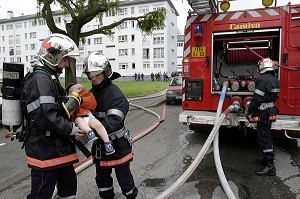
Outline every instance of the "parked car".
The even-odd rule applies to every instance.
[[[182,98],[182,76],[176,76],[171,79],[171,80],[168,88],[166,92],[166,103],[169,104],[173,101],[181,102]]]

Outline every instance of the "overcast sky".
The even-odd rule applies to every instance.
[[[36,0],[0,0],[0,19],[7,18],[7,11],[13,11],[14,13],[14,17],[19,16],[23,13],[24,15],[35,14],[36,10]],[[177,24],[183,34],[182,30],[184,29],[184,28],[188,11],[190,7],[187,2],[189,1],[185,0],[172,0],[172,1],[180,16],[177,19]],[[262,7],[261,2],[261,0],[237,0],[231,2],[231,6],[230,10],[240,10],[248,8],[253,8]],[[296,5],[296,2],[300,3],[300,0],[277,0],[277,5],[286,5],[289,1]],[[243,7],[241,6],[246,5]]]

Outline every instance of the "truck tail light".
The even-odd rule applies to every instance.
[[[184,58],[183,60],[183,64],[182,71],[183,69],[182,73],[183,77],[190,77],[190,62],[188,58]]]

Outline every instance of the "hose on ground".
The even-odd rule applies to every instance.
[[[217,122],[215,124],[211,132],[203,146],[198,154],[195,159],[185,172],[174,182],[171,186],[158,196],[157,195],[156,199],[165,199],[169,197],[185,182],[194,171],[199,164],[203,158],[212,142],[222,123],[226,116],[229,112],[228,110],[225,110],[221,115]]]
[[[219,147],[219,130],[218,130],[214,139],[213,144],[214,159],[217,172],[222,186],[225,193],[229,199],[234,199],[236,198],[231,189],[229,185],[223,170],[222,165],[220,158]],[[216,116],[216,121],[218,121],[218,119],[221,113],[226,92],[228,86],[228,82],[227,81],[223,83],[222,93],[221,94],[218,106]]]

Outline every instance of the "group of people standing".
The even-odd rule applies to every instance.
[[[142,73],[135,73],[134,76],[135,81],[144,81],[144,74]]]
[[[76,145],[81,141],[87,139],[87,132],[80,128],[67,116],[65,108],[67,92],[61,85],[58,78],[64,68],[69,67],[71,58],[79,56],[79,49],[73,40],[66,36],[61,34],[52,34],[42,42],[38,55],[38,60],[23,80],[21,94],[21,105],[23,114],[26,120],[25,129],[25,149],[28,166],[31,168],[31,190],[27,198],[30,199],[35,199],[39,198],[44,199],[51,198],[57,184],[58,198],[62,198],[75,199],[77,190],[77,179],[73,164],[79,162],[76,150]],[[129,132],[124,123],[125,118],[129,108],[129,104],[126,98],[119,88],[112,83],[113,79],[120,76],[113,72],[110,64],[107,58],[98,52],[93,52],[84,60],[84,72],[91,82],[92,86],[91,92],[96,100],[96,105],[93,114],[89,120],[84,120],[92,127],[101,121],[102,131],[108,134],[109,138],[109,142],[113,147],[111,153],[107,153],[107,146],[102,139],[97,139],[93,143],[91,151],[96,169],[96,181],[100,197],[108,199],[114,198],[114,191],[112,173],[114,167],[117,179],[123,194],[126,198],[131,199],[136,198],[138,191],[135,185],[130,169],[130,163],[133,159],[132,140]],[[84,114],[79,117],[84,117],[89,116],[88,111]],[[94,134],[99,137],[98,133]]]
[[[77,119],[71,120],[66,116],[65,109],[61,107],[66,101],[67,92],[61,85],[58,78],[64,68],[69,67],[71,58],[79,56],[79,49],[72,39],[62,34],[53,34],[44,40],[38,53],[38,60],[23,80],[21,95],[21,105],[23,114],[26,120],[25,129],[26,136],[25,143],[26,156],[28,165],[31,169],[31,191],[27,199],[51,198],[56,184],[59,198],[75,199],[77,190],[77,179],[73,164],[79,162],[75,145],[78,141],[83,140],[92,135],[104,139],[94,139],[91,151],[96,169],[96,182],[101,198],[110,199],[114,198],[113,179],[111,175],[113,167],[123,195],[128,199],[135,199],[138,193],[130,168],[130,163],[133,159],[132,139],[128,130],[124,125],[124,121],[129,108],[129,103],[120,89],[112,83],[112,80],[120,76],[120,75],[112,71],[111,65],[106,57],[98,52],[93,52],[85,59],[83,71],[91,82],[92,86],[91,92],[96,101],[92,115],[88,110],[80,115],[80,123]],[[271,123],[269,119],[271,109],[278,113],[274,105],[281,87],[280,83],[274,76],[273,62],[269,60],[264,60],[259,63],[261,76],[256,85],[256,89],[248,110],[247,114],[259,114],[261,119],[257,125],[258,135],[258,140],[263,152],[263,159],[258,162],[265,165],[256,175],[275,175],[274,158],[274,152],[271,133]],[[87,130],[78,128],[83,121],[88,123]],[[94,127],[101,130],[95,134],[91,132]],[[164,73],[164,81],[168,81],[168,75]],[[77,87],[78,91],[84,90],[81,86]],[[135,74],[135,78],[139,79],[139,74]],[[154,74],[152,73],[151,78],[154,82]],[[143,81],[143,72],[140,76]]]

